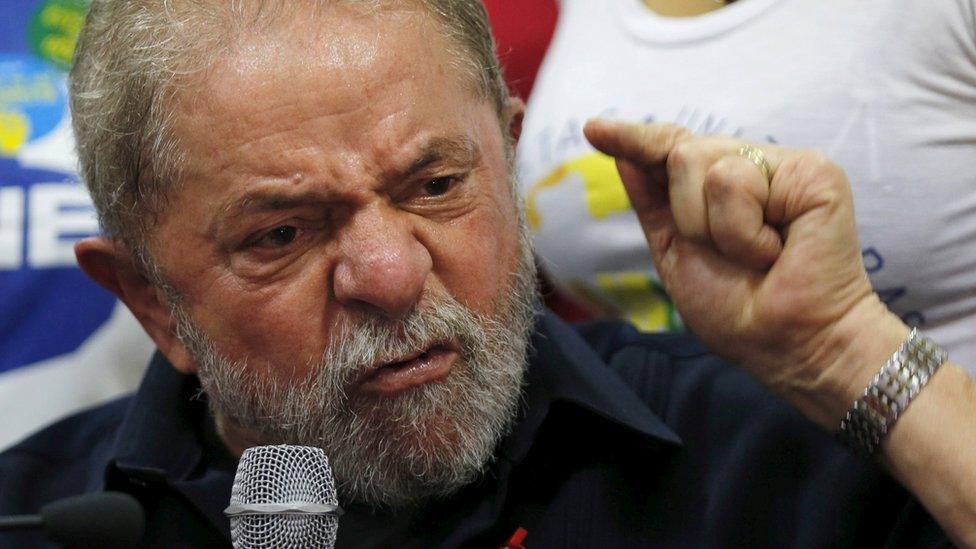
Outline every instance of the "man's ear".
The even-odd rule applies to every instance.
[[[74,248],[79,267],[93,280],[114,294],[126,305],[161,351],[180,372],[187,373],[197,372],[197,365],[192,356],[176,336],[175,324],[162,291],[148,280],[136,266],[128,250],[112,239],[100,236],[83,238],[75,244]]]
[[[523,100],[515,96],[510,96],[508,100],[508,107],[509,126],[508,131],[513,143],[517,144],[520,138],[522,130],[522,125],[526,106]]]

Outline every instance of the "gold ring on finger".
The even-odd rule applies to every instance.
[[[771,171],[762,151],[758,148],[749,145],[745,145],[738,150],[737,154],[750,160],[761,172],[767,181],[767,183],[771,183]]]

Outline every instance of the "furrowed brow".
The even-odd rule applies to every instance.
[[[320,194],[311,192],[285,193],[278,190],[259,190],[250,192],[235,200],[230,201],[219,208],[219,213],[213,218],[208,230],[213,234],[219,234],[232,229],[239,222],[249,216],[257,214],[287,210],[325,202]]]
[[[231,203],[223,209],[224,216],[229,217],[273,211],[286,210],[323,202],[323,198],[319,193],[305,192],[294,194],[286,194],[274,191],[259,191],[250,193]]]
[[[477,144],[469,138],[463,137],[453,137],[451,138],[435,138],[425,144],[422,148],[419,155],[412,161],[406,170],[404,175],[409,176],[417,174],[433,164],[443,162],[463,166],[472,165],[480,158],[481,152]]]

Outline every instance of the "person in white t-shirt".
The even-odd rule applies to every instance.
[[[922,328],[963,364],[976,364],[976,0],[834,0],[739,0],[724,7],[713,0],[562,0],[558,27],[529,104],[518,152],[519,172],[541,263],[556,287],[597,313],[627,317],[645,330],[681,329],[681,323],[658,282],[640,229],[611,160],[588,145],[581,132],[583,121],[593,117],[679,123],[700,134],[728,134],[758,142],[777,142],[824,151],[847,171],[853,186],[862,253],[876,292],[906,323]]]

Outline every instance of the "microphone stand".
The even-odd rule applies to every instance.
[[[43,527],[43,518],[39,515],[12,515],[14,516],[0,517],[0,531],[30,529],[34,529]]]

